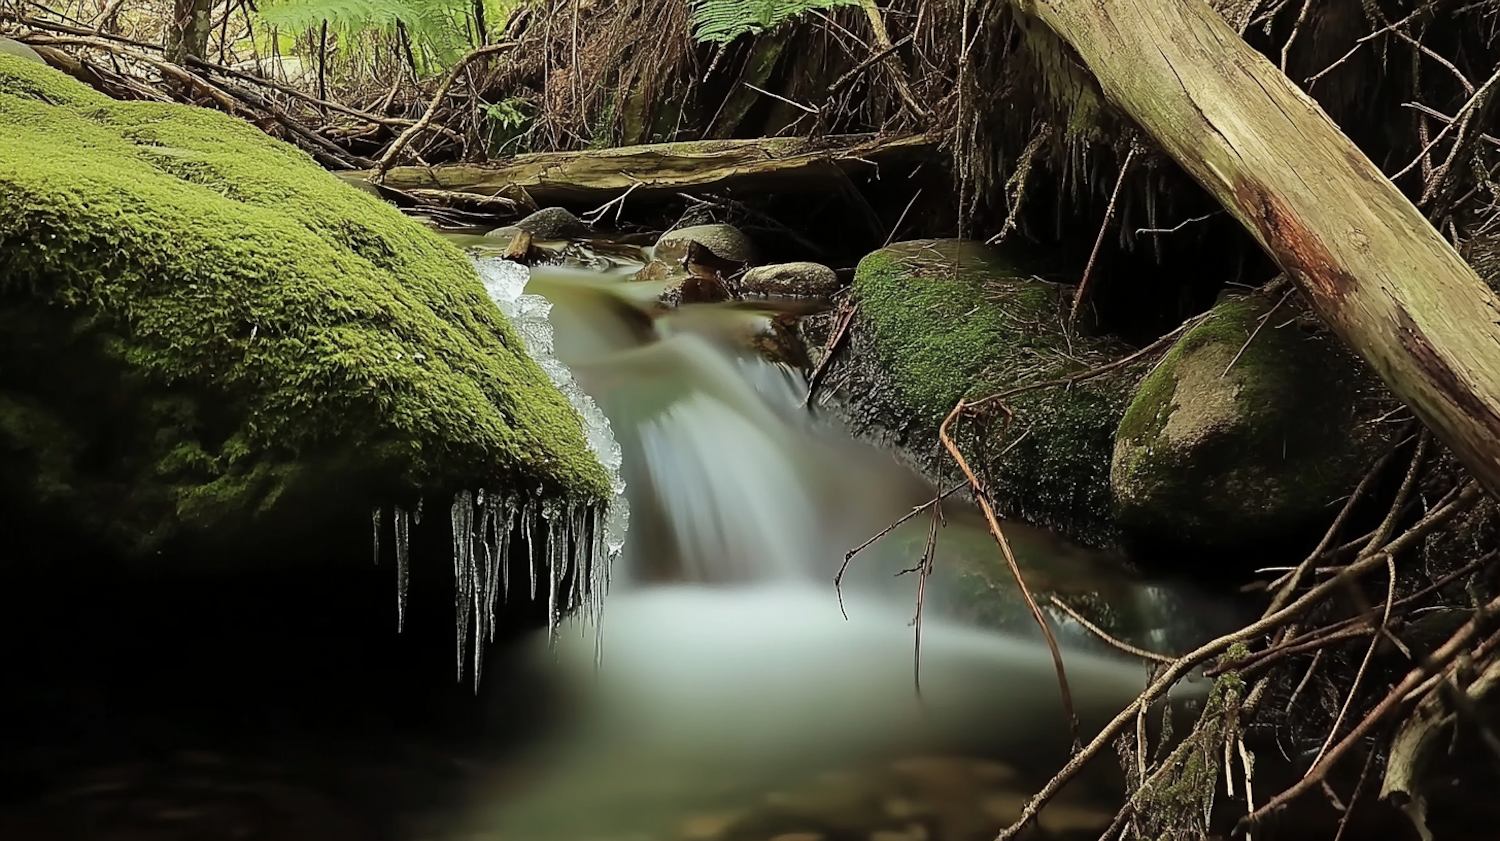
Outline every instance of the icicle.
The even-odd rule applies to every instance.
[[[583,550],[583,531],[582,522],[583,506],[579,504],[568,505],[566,524],[567,534],[563,550],[565,557],[572,557],[573,574],[569,609],[574,611],[583,609],[585,572],[587,568]]]
[[[461,491],[455,495],[451,510],[451,520],[454,549],[455,599],[458,679],[462,680],[464,672],[471,605],[473,598],[474,577],[472,547],[473,498],[469,492]]]
[[[602,622],[603,603],[606,594],[605,573],[609,563],[605,542],[605,519],[607,515],[604,504],[594,507],[592,514],[592,537],[590,553],[591,561],[591,583],[593,620],[596,626]]]
[[[562,616],[568,609],[566,602],[568,595],[565,589],[569,568],[567,506],[560,502],[554,508],[553,524],[549,536],[549,542],[551,559],[549,563],[552,585],[557,591],[557,609],[553,618],[553,638],[555,641],[560,625]]]
[[[473,625],[475,644],[475,691],[477,695],[482,672],[484,645],[491,638],[493,617],[492,606],[495,590],[498,559],[494,557],[489,539],[495,507],[493,500],[482,487],[476,495],[475,504],[480,513],[479,525],[472,537],[472,552],[475,559],[476,585],[473,603],[474,616]]]
[[[558,533],[561,523],[561,515],[555,502],[549,500],[542,503],[541,511],[545,524],[544,558],[548,567],[548,598],[547,607],[549,639],[554,639],[559,620],[558,600],[560,579],[559,571],[560,567],[557,556]]]
[[[381,507],[377,506],[372,509],[373,554],[374,562],[377,566],[380,558],[380,520],[382,515],[382,511]]]
[[[396,506],[393,513],[393,527],[395,532],[398,600],[398,633],[404,630],[404,617],[407,601],[409,574],[409,536],[410,520],[407,510]]]
[[[504,600],[508,603],[510,572],[510,537],[517,505],[516,497],[508,495],[502,500],[501,519],[497,525],[496,538],[498,545],[497,553],[500,559],[503,594]]]
[[[538,575],[534,533],[536,525],[536,512],[537,501],[528,499],[521,507],[521,527],[527,540],[527,551],[526,556],[530,574],[530,598],[533,602],[537,598]]]

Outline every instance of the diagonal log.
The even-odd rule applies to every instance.
[[[1500,495],[1500,300],[1382,172],[1347,138],[1314,101],[1243,41],[1204,0],[1011,0],[1023,12],[1043,21],[1077,52],[1111,102],[1132,119],[1243,224],[1305,294],[1321,317],[1388,385],[1455,454],[1492,495]]]

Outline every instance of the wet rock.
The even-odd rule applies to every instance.
[[[756,250],[752,241],[735,227],[725,224],[709,224],[680,228],[663,234],[656,242],[656,259],[672,261],[680,260],[686,255],[689,243],[696,242],[708,249],[719,258],[743,264],[755,263]]]
[[[796,262],[755,267],[747,271],[738,283],[742,292],[773,297],[795,297],[830,298],[841,288],[840,280],[832,268],[816,263],[808,262]]]
[[[1037,268],[1009,254],[952,239],[899,243],[866,256],[857,268],[851,294],[859,309],[841,350],[834,356],[823,379],[825,395],[857,435],[902,449],[911,464],[934,479],[948,456],[939,454],[938,427],[961,398],[975,398],[1077,373],[1121,356],[1127,350],[1113,341],[1068,337],[1063,329],[1066,306],[1064,289],[1032,278]],[[1001,514],[1059,531],[1085,546],[1108,546],[1117,538],[1110,509],[1109,463],[1116,429],[1141,368],[1131,367],[1066,388],[1039,388],[1004,401],[1015,417],[1008,426],[997,413],[989,423],[969,423],[960,435],[973,466],[986,476]],[[809,347],[822,347],[832,330],[833,313],[821,321],[809,320],[803,336]]]
[[[1382,384],[1332,335],[1285,304],[1273,314],[1271,301],[1255,296],[1220,302],[1205,321],[1182,337],[1138,388],[1117,432],[1110,474],[1119,522],[1134,540],[1200,549],[1241,549],[1318,526],[1329,518],[1338,501],[1348,494],[1389,444],[1396,427],[1375,420],[1395,406]]]
[[[731,296],[728,284],[719,273],[697,264],[684,264],[676,261],[670,262],[657,259],[647,264],[633,276],[632,281],[663,284],[658,299],[664,306],[675,307],[685,304],[717,303],[730,300]]]
[[[487,232],[486,237],[510,242],[521,232],[528,233],[534,242],[552,242],[575,239],[587,236],[591,232],[587,225],[566,209],[558,207],[549,207],[537,211],[510,225]]]
[[[0,54],[6,54],[15,56],[38,63],[46,64],[44,60],[39,53],[28,45],[13,39],[0,37]]]
[[[24,375],[7,376],[0,393],[0,500],[19,522],[66,522],[66,534],[160,564],[174,558],[160,551],[175,539],[213,541],[215,562],[269,560],[245,549],[250,537],[273,541],[278,529],[320,531],[339,517],[368,512],[373,493],[387,498],[422,488],[479,487],[502,475],[557,496],[608,495],[608,478],[588,449],[575,411],[523,347],[462,252],[379,199],[346,187],[298,150],[220,112],[183,106],[115,101],[49,67],[0,53],[0,124],[7,126],[0,159],[0,359],[28,359]]]

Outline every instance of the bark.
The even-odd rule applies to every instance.
[[[838,190],[845,185],[849,174],[871,170],[877,164],[930,154],[937,146],[925,135],[882,140],[866,136],[816,139],[782,138],[653,144],[583,152],[525,154],[500,163],[427,167],[395,167],[386,172],[382,185],[404,191],[434,189],[490,195],[510,195],[523,191],[542,204],[604,202],[629,192],[631,201],[667,198],[682,192],[723,191],[739,194]]]
[[[1045,22],[1077,51],[1110,102],[1128,115],[1250,231],[1308,298],[1322,318],[1454,452],[1492,495],[1500,495],[1500,301],[1412,204],[1307,96],[1261,55],[1253,50],[1202,0],[1013,0],[1020,10]]]
[[[211,27],[210,15],[214,0],[173,0],[173,17],[168,26],[165,48],[165,56],[168,61],[181,66],[186,66],[189,58],[204,59]]]

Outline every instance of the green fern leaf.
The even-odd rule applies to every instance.
[[[259,15],[264,23],[290,32],[318,29],[326,20],[331,30],[347,35],[356,35],[369,32],[390,33],[399,23],[404,25],[413,41],[430,49],[445,61],[451,61],[465,46],[467,16],[472,8],[471,0],[278,0],[262,3]]]
[[[814,10],[823,10],[858,4],[859,0],[691,0],[693,33],[696,40],[705,43],[728,44],[743,35],[769,32]]]

